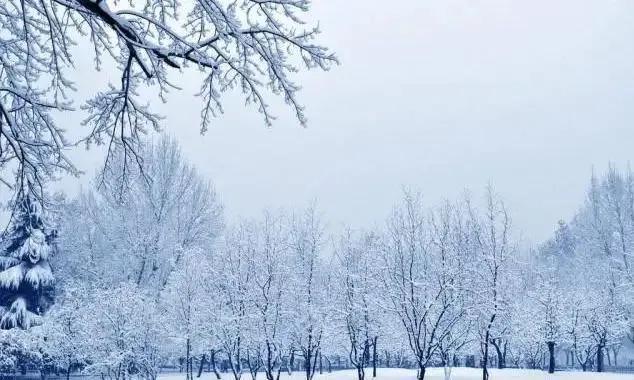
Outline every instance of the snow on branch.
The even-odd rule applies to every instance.
[[[79,173],[64,152],[76,144],[66,140],[64,127],[54,121],[55,114],[72,110],[74,62],[72,55],[75,40],[87,39],[94,50],[96,70],[113,63],[118,68],[119,78],[105,89],[98,91],[82,107],[88,115],[83,123],[89,127],[79,141],[88,144],[107,144],[111,150],[118,146],[136,157],[139,135],[151,129],[159,130],[161,118],[140,99],[139,90],[149,87],[163,99],[170,90],[180,88],[168,78],[170,72],[193,68],[203,71],[199,95],[202,101],[201,133],[207,129],[212,118],[222,113],[222,94],[230,90],[242,91],[246,103],[254,105],[262,115],[267,126],[275,119],[267,101],[270,95],[282,96],[301,123],[306,123],[304,108],[297,96],[300,87],[292,77],[301,67],[326,70],[338,60],[328,49],[313,42],[320,29],[306,25],[301,17],[309,10],[309,0],[196,0],[182,4],[174,0],[150,0],[136,6],[131,2],[108,0],[5,0],[0,5],[0,157],[1,183],[17,191],[24,182],[41,183],[58,172]]]

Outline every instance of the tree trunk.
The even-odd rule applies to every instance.
[[[273,350],[270,342],[267,340],[266,342],[267,352],[265,372],[267,379],[268,380],[274,380],[274,370],[275,362],[273,359]]]
[[[484,351],[482,361],[482,380],[489,380],[489,375],[487,367],[488,363],[489,339],[488,340],[489,333],[487,330],[484,345]]]
[[[234,359],[232,354],[231,352],[227,352],[227,356],[230,368],[234,376],[234,380],[240,380],[241,378],[242,372],[239,354],[237,357],[236,363],[234,363]]]
[[[424,380],[425,376],[426,368],[423,364],[419,362],[418,379],[419,380]]]
[[[373,368],[373,378],[376,378],[377,374],[377,362],[378,358],[377,351],[377,346],[378,336],[375,336],[373,342],[373,358],[372,362]]]
[[[552,373],[551,374],[555,372],[555,342],[551,341],[547,342],[549,353],[549,366],[548,373]]]
[[[294,350],[291,350],[290,357],[287,367],[289,377],[290,376],[292,375],[293,367],[295,359],[295,354]]]
[[[218,371],[216,365],[216,360],[215,358],[216,352],[215,350],[211,350],[210,355],[210,364],[213,371],[215,375],[217,380],[221,380],[221,376]]]
[[[500,369],[504,369],[506,366],[505,357],[505,353],[500,346],[500,341],[498,338],[497,342],[495,339],[491,340],[491,343],[494,347],[496,351],[497,357],[497,368]]]
[[[187,338],[186,343],[186,353],[185,364],[186,376],[186,380],[192,380],[192,378],[190,378],[190,340],[191,339]]]
[[[311,372],[312,354],[309,349],[307,355],[304,359],[304,368],[306,376],[306,380],[311,380]]]
[[[317,367],[317,361],[321,354],[321,350],[318,346],[316,349],[316,350],[313,355],[313,360],[311,366],[310,378],[307,380],[312,380],[314,377],[315,371]]]
[[[197,375],[197,378],[200,378],[202,374],[204,367],[204,366],[206,359],[206,355],[204,354],[201,356],[199,368]]]
[[[597,364],[596,368],[597,372],[603,372],[604,370],[604,347],[603,343],[601,343],[597,345]]]
[[[317,359],[318,352],[314,352],[311,345],[312,339],[312,335],[309,335],[308,348],[304,352],[304,368],[306,376],[306,380],[312,380],[315,368],[313,361],[316,361]]]
[[[358,380],[364,380],[365,375],[363,363],[362,361],[357,367]]]

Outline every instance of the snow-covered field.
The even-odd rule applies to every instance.
[[[634,374],[625,374],[582,372],[559,372],[552,374],[543,371],[510,369],[501,370],[491,369],[491,380],[614,380],[634,380]],[[379,369],[376,380],[416,380],[416,371],[404,369]],[[452,372],[452,380],[480,380],[482,375],[480,370],[469,368],[455,368]],[[356,372],[352,370],[338,371],[329,374],[315,375],[315,380],[357,380]],[[444,380],[443,370],[439,368],[432,368],[427,371],[425,379],[432,380]],[[159,380],[180,380],[184,379],[184,374],[172,373],[159,376]],[[296,372],[292,376],[282,375],[280,379],[289,380],[304,380],[304,373]],[[206,373],[199,379],[204,380],[216,380],[214,375]],[[234,378],[229,374],[223,374],[223,380],[230,380]],[[371,370],[366,372],[366,380],[372,380]],[[242,375],[244,380],[251,380],[250,374],[246,373]],[[259,374],[257,379],[264,380],[264,374]]]

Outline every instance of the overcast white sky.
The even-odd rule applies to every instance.
[[[312,16],[324,30],[320,40],[337,52],[343,64],[326,73],[316,71],[299,76],[304,88],[300,98],[308,108],[309,128],[301,128],[286,108],[276,107],[278,122],[268,130],[255,109],[245,109],[238,96],[227,97],[226,112],[202,138],[198,133],[199,102],[192,94],[198,83],[195,75],[185,76],[186,91],[174,94],[160,110],[166,117],[165,130],[178,137],[188,158],[215,184],[230,217],[259,215],[263,208],[300,207],[315,198],[331,227],[344,223],[364,228],[381,222],[399,197],[402,185],[419,188],[431,203],[447,197],[454,198],[467,188],[480,193],[490,180],[510,207],[515,225],[528,240],[537,241],[548,237],[558,219],[569,218],[580,204],[593,167],[602,172],[610,161],[623,166],[631,159],[634,130],[634,1],[567,1],[383,0],[314,0]],[[79,167],[91,173],[103,157],[95,151],[77,154]],[[82,181],[63,180],[64,187],[73,192]]]

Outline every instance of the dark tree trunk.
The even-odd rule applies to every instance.
[[[460,360],[456,354],[454,354],[453,357],[453,367],[457,367],[460,366]]]
[[[376,378],[377,374],[377,362],[378,358],[377,351],[377,346],[378,336],[375,336],[373,342],[373,358],[372,362],[373,368],[373,378]]]
[[[482,380],[487,380],[489,379],[489,375],[487,367],[488,363],[489,339],[489,333],[487,330],[484,345],[484,350],[482,361]]]
[[[292,375],[293,368],[295,359],[295,354],[294,350],[291,350],[290,357],[287,368],[288,370],[288,374],[289,376]]]
[[[229,366],[233,374],[235,380],[240,380],[241,376],[241,359],[239,354],[238,353],[234,364],[234,358],[232,353],[231,352],[227,352],[227,357]]]
[[[312,345],[313,340],[312,335],[309,335],[308,344],[308,348],[304,352],[304,368],[306,376],[306,380],[312,380],[316,369],[320,351],[319,348]]]
[[[601,343],[597,345],[597,363],[596,368],[597,372],[603,372],[604,370],[604,345],[605,344]]]
[[[190,373],[190,348],[191,348],[190,344],[190,340],[189,337],[186,341],[186,353],[185,364],[186,376],[186,380],[191,380]]]
[[[211,350],[210,353],[210,361],[209,359],[210,365],[215,375],[217,380],[219,380],[221,379],[221,375],[219,373],[217,369],[216,362],[216,352],[215,350]]]
[[[312,372],[311,363],[312,365],[312,353],[310,349],[309,349],[305,352],[307,353],[304,359],[304,368],[306,376],[306,380],[311,380],[312,378],[311,374]]]
[[[321,351],[319,354],[319,373],[320,375],[323,374],[323,359]]]
[[[423,364],[419,362],[418,380],[424,380],[425,376],[426,368]]]
[[[206,360],[206,356],[204,353],[201,357],[200,361],[199,368],[197,375],[198,378],[201,377],[204,367],[204,365]]]
[[[547,343],[549,354],[549,366],[548,373],[552,373],[551,374],[555,372],[555,342],[551,341],[547,342]]]
[[[498,369],[502,369],[506,368],[506,344],[503,350],[500,346],[501,340],[499,339],[494,339],[490,341],[492,342],[491,343],[494,347],[496,351],[497,357],[497,367]]]
[[[265,368],[265,372],[267,379],[268,380],[274,380],[274,372],[275,362],[273,359],[273,349],[270,342],[267,340],[266,344],[267,350],[267,354]]]
[[[369,365],[370,347],[370,342],[366,339],[363,350],[362,356],[362,360],[361,362],[363,367],[367,367]]]

